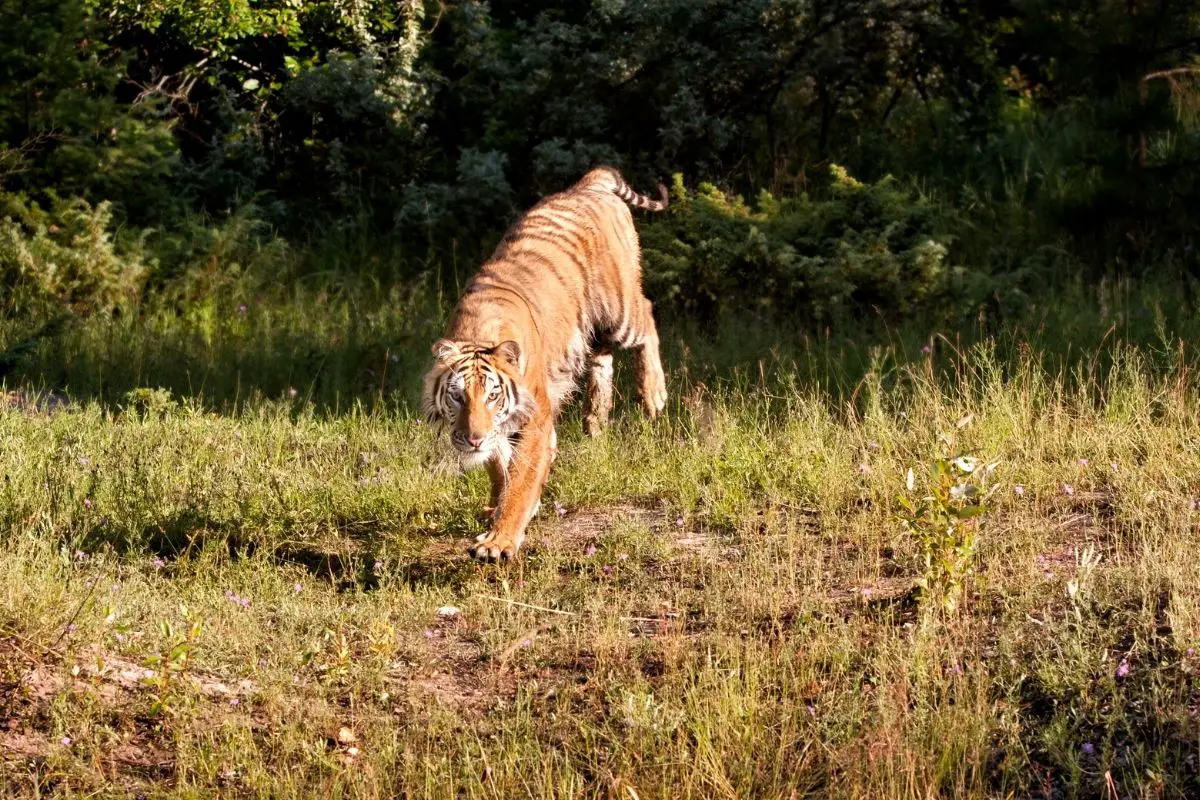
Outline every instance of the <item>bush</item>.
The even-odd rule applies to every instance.
[[[135,298],[142,287],[146,272],[141,253],[141,239],[119,248],[111,235],[112,209],[107,201],[93,206],[81,198],[63,200],[53,197],[49,211],[15,196],[0,196],[0,285],[6,290],[0,297],[0,316],[36,316],[63,309],[78,313],[111,309]]]
[[[710,184],[700,184],[695,193],[687,192],[678,174],[674,181],[672,210],[665,219],[647,224],[642,237],[648,290],[660,305],[682,312],[713,316],[720,306],[749,306],[769,314],[823,321],[843,313],[879,312],[892,317],[951,301],[959,302],[980,297],[987,281],[947,264],[947,238],[936,233],[933,208],[888,177],[874,184],[860,183],[835,164],[828,198],[816,201],[805,195],[782,201],[763,191],[752,209],[738,196],[728,197]]]

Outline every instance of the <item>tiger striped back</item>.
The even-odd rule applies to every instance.
[[[644,409],[653,417],[665,406],[666,392],[651,304],[642,293],[640,250],[630,206],[658,212],[667,209],[667,191],[660,186],[661,199],[656,202],[633,191],[614,168],[595,168],[568,190],[545,198],[516,222],[467,286],[455,310],[445,338],[434,345],[435,365],[426,378],[425,409],[430,418],[447,424],[465,466],[486,465],[493,480],[494,526],[474,552],[488,558],[516,554],[554,455],[554,419],[581,376],[589,376],[585,428],[594,436],[605,425],[612,403],[612,347],[639,349],[639,387]],[[521,437],[514,454],[511,445],[518,433]]]

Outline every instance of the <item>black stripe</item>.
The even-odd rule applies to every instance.
[[[584,262],[569,242],[565,242],[559,239],[543,234],[531,233],[522,238],[539,242],[556,247],[563,255],[567,257],[580,272],[582,274],[585,268]],[[523,251],[520,253],[514,253],[512,258],[518,258],[525,253],[532,253],[532,251]]]

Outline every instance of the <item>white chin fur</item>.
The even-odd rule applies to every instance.
[[[481,450],[465,451],[459,451],[460,464],[464,470],[472,470],[483,466],[493,455],[493,450],[490,448]]]

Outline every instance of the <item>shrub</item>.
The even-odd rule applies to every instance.
[[[141,254],[141,239],[119,248],[112,237],[112,210],[108,201],[93,205],[78,197],[67,200],[52,198],[49,210],[13,196],[0,196],[0,285],[6,290],[0,298],[0,315],[9,316],[48,313],[55,309],[79,312],[111,309],[136,297],[142,286],[146,273]]]
[[[835,164],[828,198],[815,200],[806,195],[782,201],[763,191],[752,209],[738,196],[729,197],[705,182],[690,194],[677,174],[672,192],[674,209],[664,220],[647,223],[643,234],[647,287],[658,303],[678,311],[711,316],[722,306],[748,306],[768,313],[821,321],[839,314],[873,312],[896,316],[945,301],[980,294],[963,268],[947,265],[947,238],[936,233],[932,207],[888,177],[874,184],[861,183]]]

